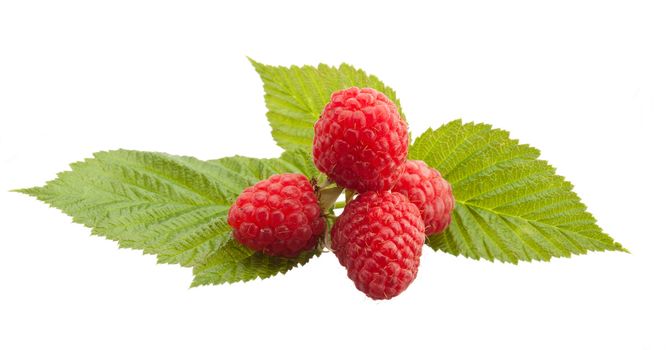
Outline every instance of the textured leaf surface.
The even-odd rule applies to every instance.
[[[498,260],[515,263],[522,260],[548,260],[554,257],[568,257],[574,254],[583,254],[588,251],[623,250],[622,246],[603,232],[580,199],[573,191],[573,186],[562,177],[556,174],[555,169],[545,161],[538,159],[540,151],[510,138],[508,132],[493,128],[486,124],[464,124],[459,119],[434,130],[430,129],[416,139],[410,150],[409,158],[422,160],[438,170],[452,185],[456,202],[452,223],[445,232],[431,236],[428,243],[432,248],[476,259]]]
[[[194,271],[195,277],[192,283],[193,287],[202,285],[228,283],[251,280],[258,277],[263,278],[270,277],[278,273],[285,273],[295,267],[306,263],[315,255],[315,251],[305,252],[296,258],[290,259],[270,256],[254,252],[246,247],[241,245],[234,240],[230,240],[223,248],[218,250],[207,258],[203,264],[195,266]]]
[[[263,81],[265,94],[265,102],[268,109],[267,116],[272,128],[272,135],[277,144],[285,149],[302,149],[310,151],[314,134],[313,126],[334,91],[354,86],[363,87],[370,87],[382,92],[395,102],[400,111],[400,104],[394,91],[373,75],[369,75],[363,71],[347,64],[343,64],[338,67],[333,67],[321,64],[316,67],[310,66],[298,66],[284,67],[266,65],[250,60]]]
[[[317,174],[308,154],[300,151],[286,152],[278,159],[257,159],[238,156],[209,161],[160,153],[120,150],[96,153],[93,158],[71,165],[72,170],[62,173],[44,186],[18,191],[34,196],[73,217],[74,221],[92,228],[93,233],[118,242],[121,247],[139,249],[149,254],[155,254],[161,263],[176,263],[185,266],[211,265],[208,256],[215,256],[216,261],[223,260],[224,252],[238,250],[230,236],[230,229],[226,222],[228,209],[238,195],[244,188],[276,173],[289,172],[303,173],[310,177]],[[237,260],[237,255],[227,254],[231,258],[224,266],[239,272],[227,275],[235,281],[269,276],[287,271],[286,264],[291,266],[305,260],[287,259],[275,265],[261,254],[243,250],[246,257]],[[207,278],[208,283],[221,283],[225,280]]]

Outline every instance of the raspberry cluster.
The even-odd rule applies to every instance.
[[[417,275],[422,247],[427,236],[445,231],[451,220],[454,203],[451,185],[443,179],[439,172],[421,161],[407,160],[409,141],[407,125],[393,102],[382,93],[370,88],[351,87],[333,93],[314,127],[313,160],[317,168],[335,183],[334,194],[336,198],[343,188],[359,194],[348,202],[330,230],[332,250],[358,289],[373,299],[389,299],[398,295],[410,285]],[[326,229],[325,216],[333,216],[332,202],[302,174],[278,174],[259,182],[243,191],[229,211],[228,222],[233,229],[233,237],[245,246],[268,255],[287,257],[294,257],[305,251],[314,249],[324,236]]]

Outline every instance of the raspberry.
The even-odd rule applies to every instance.
[[[392,191],[401,193],[407,196],[411,202],[415,204],[420,210],[425,226],[425,234],[429,235],[443,231],[451,223],[451,216],[454,206],[454,199],[451,186],[440,174],[437,170],[430,167],[425,162],[408,160],[405,165],[405,169]]]
[[[387,192],[364,192],[348,204],[332,228],[332,249],[342,265],[347,268],[348,276],[355,284],[358,289],[373,299],[389,299],[396,296],[406,289],[416,276],[422,249],[425,240],[424,225],[417,207],[402,194]]]
[[[325,221],[322,215],[313,186],[303,174],[278,174],[259,182],[243,191],[229,210],[228,223],[233,229],[233,236],[240,243],[252,249],[266,254],[275,256],[292,257],[297,256],[300,252],[314,248],[325,227]]]
[[[318,169],[327,175],[339,185],[359,192],[389,190],[397,180],[404,166],[408,148],[408,138],[407,125],[398,112],[396,105],[383,94],[371,88],[362,88],[353,87],[332,93],[330,102],[326,105],[319,119],[316,123],[313,150],[314,161]]]

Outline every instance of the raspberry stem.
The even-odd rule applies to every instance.
[[[356,193],[355,191],[347,189],[345,189],[345,204],[348,204],[353,198]]]
[[[313,178],[314,184],[318,185],[320,189],[321,188],[325,188],[333,184],[333,181],[324,174],[323,173],[319,173],[319,175],[315,178]]]
[[[323,212],[326,212],[334,206],[336,202],[343,190],[343,188],[335,186],[336,187],[324,188],[318,191],[319,204]]]

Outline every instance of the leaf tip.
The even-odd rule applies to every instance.
[[[620,243],[616,242],[615,242],[614,246],[616,249],[614,250],[621,252],[629,254],[632,254],[630,250],[622,246]]]
[[[257,70],[263,67],[264,65],[261,63],[255,60],[249,56],[245,55],[246,59],[250,62],[255,69],[256,70]]]
[[[42,188],[40,187],[29,187],[31,188],[27,188],[13,189],[8,192],[10,192],[19,193],[35,197],[37,197],[40,192]]]

